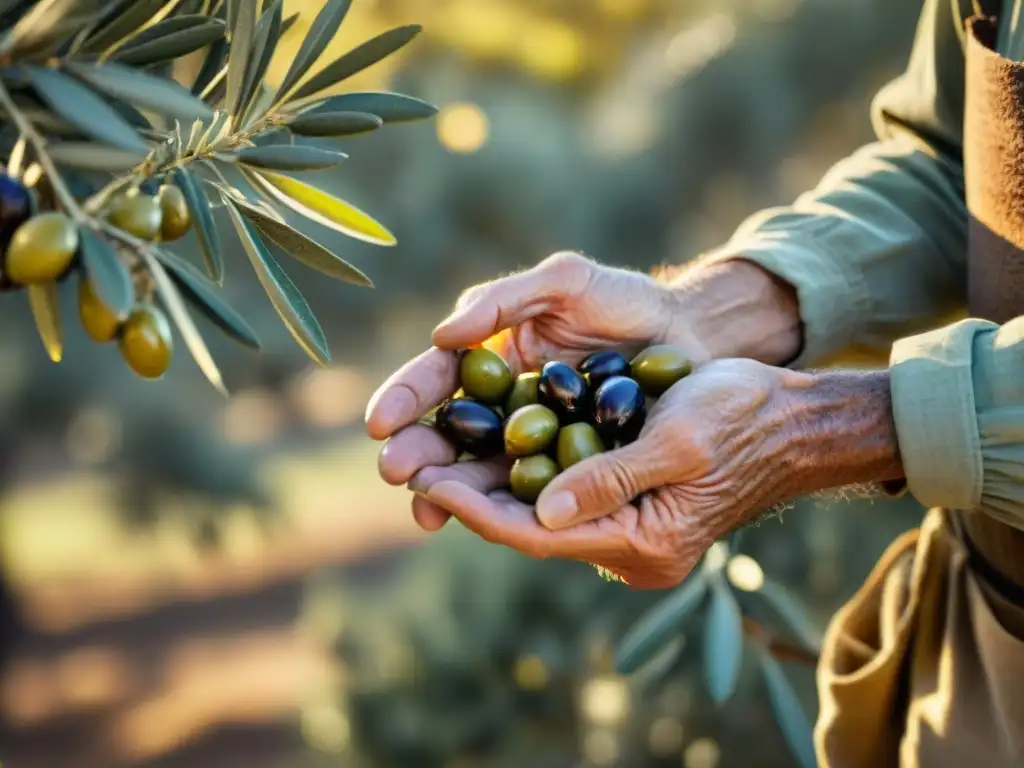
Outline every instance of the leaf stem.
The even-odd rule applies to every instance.
[[[0,104],[8,114],[26,141],[32,144],[38,161],[49,181],[57,199],[75,221],[80,224],[89,222],[89,217],[83,212],[61,176],[47,150],[46,140],[41,136],[32,123],[15,103],[2,80],[0,80]]]

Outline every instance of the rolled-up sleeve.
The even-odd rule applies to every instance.
[[[903,75],[880,92],[873,105],[873,120],[880,140],[835,165],[817,187],[788,206],[766,210],[746,220],[724,246],[706,257],[709,262],[741,258],[757,263],[796,288],[804,330],[804,349],[792,365],[802,367],[854,345],[882,350],[898,337],[922,330],[927,324],[964,306],[967,213],[964,198],[962,159],[963,75],[962,19],[971,12],[969,0],[926,0],[908,67]]]
[[[894,345],[890,365],[894,416],[908,489],[923,505],[980,510],[1015,527],[1024,529],[1024,316],[1000,326],[977,319],[965,320],[938,330],[900,340]]]

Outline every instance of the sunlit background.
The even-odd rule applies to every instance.
[[[352,140],[346,165],[316,181],[376,216],[399,236],[397,248],[381,249],[315,232],[374,279],[373,292],[325,281],[300,266],[291,271],[326,330],[336,363],[328,370],[310,368],[282,327],[239,252],[228,253],[225,295],[252,323],[270,351],[254,356],[208,335],[235,396],[223,403],[183,353],[162,383],[138,383],[112,351],[75,336],[62,366],[50,366],[32,330],[23,296],[3,299],[0,344],[0,542],[6,589],[20,613],[0,616],[7,666],[0,680],[0,762],[12,768],[180,767],[503,768],[787,766],[792,765],[756,675],[745,673],[738,696],[720,711],[709,703],[686,636],[677,638],[677,660],[658,685],[648,688],[614,677],[609,650],[634,619],[658,597],[602,582],[588,567],[529,561],[453,530],[426,541],[408,515],[408,496],[376,478],[376,446],[361,433],[361,416],[369,394],[392,369],[428,345],[429,331],[465,285],[535,262],[552,251],[576,247],[609,263],[645,269],[681,262],[722,241],[745,215],[767,205],[788,202],[845,153],[869,139],[868,101],[904,62],[920,3],[889,0],[358,0],[325,60],[394,25],[422,22],[426,31],[406,51],[346,83],[347,90],[394,88],[440,105],[437,119]],[[822,509],[806,503],[750,532],[728,575],[739,589],[757,591],[766,575],[796,592],[819,624],[849,595],[892,535],[913,525],[921,511],[909,504],[856,502]],[[320,2],[291,0],[285,8],[303,14],[278,51],[276,77],[282,76]],[[815,708],[810,673],[792,673],[808,712]]]

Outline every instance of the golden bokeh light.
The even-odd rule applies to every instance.
[[[537,656],[528,654],[517,659],[514,669],[514,675],[518,688],[529,691],[539,691],[545,689],[550,683],[550,673],[546,664]]]
[[[682,750],[684,739],[684,730],[681,722],[677,719],[670,717],[660,717],[651,724],[648,735],[649,748],[653,754],[662,757],[667,757],[679,754]]]
[[[581,707],[586,718],[593,724],[609,726],[619,724],[627,718],[630,709],[629,692],[625,682],[618,678],[595,678],[586,683],[581,692]]]
[[[737,555],[730,560],[727,566],[727,574],[730,581],[734,586],[741,590],[751,592],[759,590],[764,584],[764,574],[762,569],[756,561],[745,555]]]
[[[717,768],[721,759],[721,750],[714,740],[707,738],[702,738],[691,743],[686,749],[684,756],[684,768]]]
[[[704,567],[709,571],[717,571],[722,569],[726,564],[728,557],[728,551],[726,545],[720,542],[717,542],[710,547],[705,556],[704,561]]]
[[[436,120],[438,139],[444,148],[455,154],[472,154],[481,149],[490,136],[490,124],[486,115],[479,106],[469,103],[454,103],[440,110]]]
[[[541,78],[560,81],[576,77],[583,71],[585,62],[584,47],[584,39],[580,31],[566,23],[555,19],[539,19],[531,23],[518,40],[518,58],[522,66],[529,72]]]

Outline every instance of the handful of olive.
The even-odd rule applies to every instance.
[[[527,372],[513,378],[506,361],[490,350],[475,349],[464,352],[460,362],[460,392],[436,409],[433,426],[461,452],[483,460],[503,454],[516,458],[509,477],[512,494],[523,503],[534,503],[545,486],[560,472],[586,458],[636,440],[646,420],[648,399],[660,396],[693,369],[683,350],[665,344],[647,348],[630,361],[614,350],[594,352],[574,367],[560,361],[549,362],[538,372]]]

